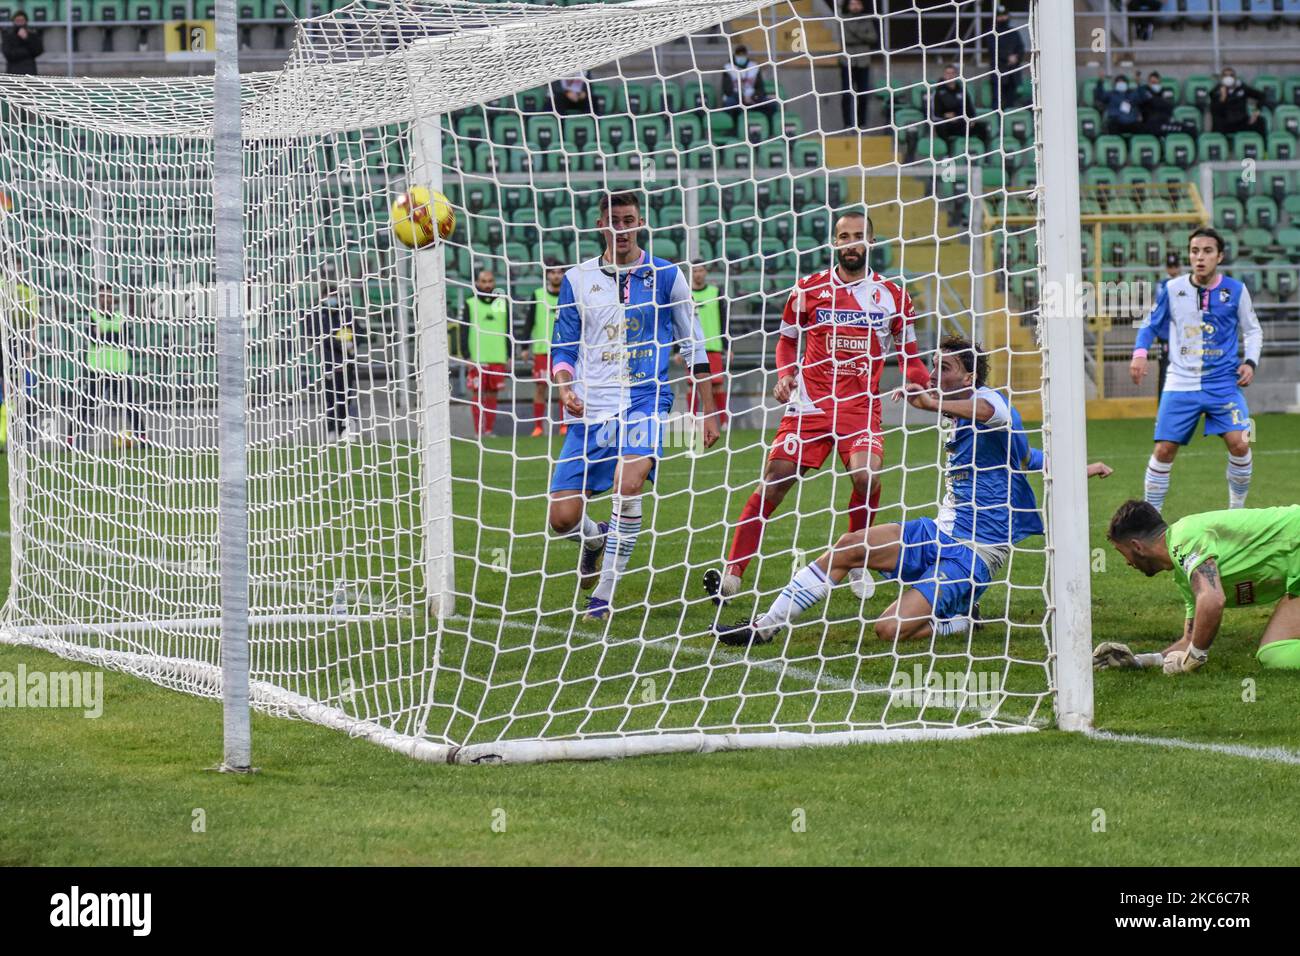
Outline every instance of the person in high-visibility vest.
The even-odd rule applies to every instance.
[[[39,312],[37,295],[31,286],[16,278],[0,283],[0,310],[7,312],[15,354],[29,362],[31,357]],[[0,454],[7,451],[11,402],[5,387],[6,372],[4,350],[0,348]],[[27,367],[27,362],[21,362],[14,376],[17,386],[15,392],[21,391],[25,385],[30,385],[34,379],[34,370]],[[30,420],[33,403],[29,400],[25,405],[27,413],[24,417]]]
[[[315,311],[309,315],[310,332],[319,351],[324,397],[325,436],[328,441],[352,442],[359,438],[361,426],[357,377],[357,340],[365,332],[343,292],[328,281],[321,286],[321,297]],[[351,424],[354,410],[357,418],[357,430]]]
[[[691,289],[697,315],[705,337],[704,341],[711,374],[710,381],[717,411],[719,428],[725,428],[728,420],[726,408],[727,388],[726,380],[732,357],[728,336],[728,301],[716,286],[709,284],[707,268],[700,260],[694,260],[691,271]],[[695,381],[690,382],[689,403],[692,414],[699,410]]]
[[[494,272],[484,267],[477,272],[475,294],[465,301],[461,314],[462,354],[467,356],[470,364],[467,379],[471,400],[471,414],[475,432],[479,436],[491,433],[495,423],[499,392],[505,383],[512,349],[512,338],[509,307],[505,297],[496,293]]]
[[[530,330],[533,376],[536,381],[533,405],[533,417],[536,423],[531,437],[539,437],[544,435],[547,418],[548,396],[550,389],[550,349],[560,290],[565,270],[555,259],[549,257],[546,261],[545,284],[534,292],[531,307],[532,313]],[[559,433],[564,434],[568,429],[562,425]]]
[[[84,376],[79,395],[79,420],[87,431],[93,431],[96,403],[110,402],[122,408],[130,429],[122,438],[144,440],[132,382],[133,361],[128,346],[127,317],[118,307],[111,286],[100,285],[97,306],[89,312],[89,334],[93,344],[87,349],[85,361],[88,374]],[[76,444],[75,432],[69,439],[70,443]]]

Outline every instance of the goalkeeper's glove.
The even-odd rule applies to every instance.
[[[1208,650],[1199,649],[1189,643],[1188,649],[1181,651],[1175,651],[1166,656],[1164,660],[1163,671],[1166,675],[1189,673],[1198,669],[1208,660]]]
[[[1095,670],[1112,669],[1140,669],[1141,665],[1129,647],[1125,644],[1113,642],[1103,642],[1096,647],[1093,654],[1093,666]]]

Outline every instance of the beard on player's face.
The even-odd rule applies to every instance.
[[[851,273],[861,271],[865,268],[866,260],[865,249],[861,246],[840,247],[836,251],[836,259],[839,266],[847,272]]]

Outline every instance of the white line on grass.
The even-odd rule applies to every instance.
[[[1120,734],[1102,730],[1091,730],[1086,734],[1093,739],[1109,742],[1135,743],[1172,749],[1180,749],[1209,752],[1269,762],[1300,766],[1300,753],[1276,747],[1254,747],[1243,745],[1191,741],[1178,738],[1166,738],[1127,734]]]

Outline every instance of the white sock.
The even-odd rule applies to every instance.
[[[1143,668],[1162,668],[1164,660],[1162,652],[1150,652],[1134,655],[1136,662]]]
[[[830,583],[825,573],[814,563],[798,571],[773,602],[768,611],[755,622],[758,629],[765,631],[782,626],[792,621],[804,612],[825,599],[830,589]]]
[[[1163,509],[1164,501],[1169,489],[1172,462],[1164,463],[1157,460],[1153,453],[1148,462],[1145,475],[1144,492],[1145,500],[1152,505],[1159,511]]]
[[[598,542],[600,535],[598,524],[584,513],[579,524],[563,536],[567,540],[572,540],[585,547],[590,543]]]
[[[626,570],[642,525],[642,498],[638,496],[614,496],[612,503],[612,510],[609,529],[605,543],[605,556],[598,584],[593,592],[593,598],[606,601],[611,600],[617,578]]]
[[[936,621],[934,629],[937,636],[950,636],[958,634],[965,634],[969,629],[972,621],[966,616],[959,616],[949,619]]]
[[[1251,480],[1253,464],[1251,452],[1249,448],[1244,456],[1238,457],[1229,454],[1226,474],[1229,488],[1229,508],[1240,508],[1244,507]]]

